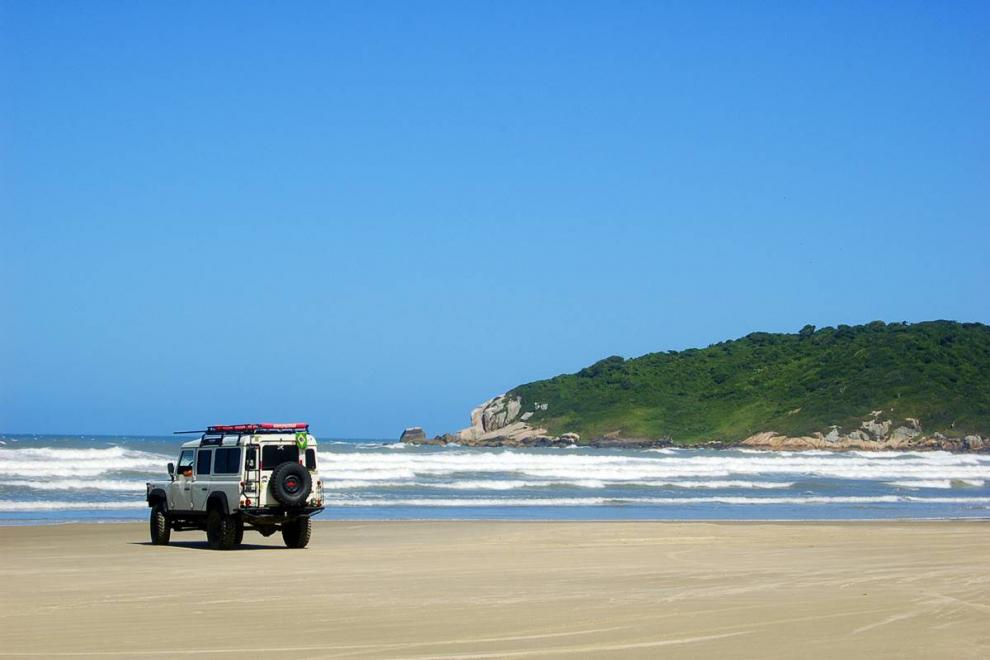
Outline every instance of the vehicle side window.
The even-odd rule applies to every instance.
[[[191,468],[193,464],[194,452],[191,450],[183,450],[180,455],[177,466],[180,471],[184,468]]]
[[[240,448],[220,448],[215,451],[214,474],[236,474],[240,472],[240,456],[241,452]]]
[[[196,475],[209,475],[211,466],[212,450],[199,449],[197,453]]]
[[[307,448],[305,455],[305,461],[307,469],[312,470],[316,470],[316,451],[312,448]]]

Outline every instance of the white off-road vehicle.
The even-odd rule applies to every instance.
[[[176,464],[168,463],[169,481],[147,483],[147,503],[151,507],[150,524],[151,543],[158,545],[168,544],[172,531],[206,530],[209,548],[226,550],[240,544],[245,530],[255,530],[267,537],[280,530],[286,547],[305,548],[311,536],[311,516],[323,510],[322,484],[317,475],[317,444],[307,424],[242,424],[210,426],[204,431],[188,432],[201,434],[200,439],[183,444]]]

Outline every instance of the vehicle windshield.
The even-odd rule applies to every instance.
[[[181,470],[187,468],[191,468],[193,464],[194,453],[192,449],[188,450],[183,450],[180,455],[178,462],[178,468],[181,472]]]
[[[266,470],[272,470],[282,463],[289,462],[299,462],[299,450],[297,444],[286,444],[284,445],[263,445],[261,455],[261,469]]]

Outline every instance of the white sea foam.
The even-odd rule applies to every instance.
[[[717,489],[746,488],[749,489],[785,489],[794,486],[794,482],[776,482],[754,481],[725,480],[721,481],[673,481],[660,484],[660,485],[677,488],[694,488]],[[650,482],[642,482],[646,485],[654,485]]]
[[[679,506],[689,504],[765,505],[817,505],[840,504],[892,504],[910,502],[921,502],[931,504],[951,504],[990,505],[990,497],[918,497],[887,495],[881,496],[787,497],[738,497],[728,496],[659,498],[655,497],[633,498],[583,497],[567,498],[467,498],[351,499],[328,499],[327,505],[344,507],[375,506],[467,507],[560,506],[610,506],[653,505]]]
[[[356,499],[328,499],[329,506],[350,507],[407,506],[424,507],[534,507],[619,506],[653,505],[672,506],[696,504],[755,505],[817,505],[840,504],[892,504],[908,502],[921,502],[931,504],[947,504],[990,505],[990,497],[917,497],[889,495],[885,496],[787,497],[735,497],[729,496],[660,498],[656,497],[630,498],[585,497],[561,498],[435,498],[382,499],[378,498]],[[5,512],[68,510],[97,510],[140,509],[146,507],[146,503],[139,500],[111,501],[32,501],[0,500],[0,511]]]
[[[888,482],[890,485],[902,488],[907,488],[918,489],[922,488],[929,489],[948,489],[956,487],[983,487],[986,483],[982,480],[942,479],[936,480],[908,480]]]
[[[165,464],[171,457],[165,455],[120,447],[82,449],[42,448],[0,449],[0,476],[29,478],[48,477],[96,477],[117,472],[133,472],[164,473]]]
[[[599,480],[546,481],[489,479],[479,480],[463,480],[448,482],[349,480],[336,480],[324,478],[324,488],[330,490],[393,488],[426,488],[464,490],[505,490],[562,487],[600,489],[612,486],[627,487],[679,488],[690,489],[785,489],[793,486],[795,482],[779,482],[730,480],[714,481],[646,481],[608,482]]]
[[[916,503],[980,505],[990,478],[990,455],[937,452],[769,452],[753,450],[697,450],[670,448],[632,452],[578,448],[572,451],[457,448],[421,448],[399,443],[387,444],[324,443],[319,456],[321,477],[330,500],[337,506],[486,506],[719,505]],[[102,445],[92,448],[0,446],[0,499],[0,511],[141,508],[145,479],[167,479],[164,468],[176,455]],[[110,497],[135,497],[125,502],[73,502],[72,497],[96,500],[101,492]],[[967,498],[923,497],[951,489],[948,494],[973,495]],[[776,490],[766,494],[789,497],[743,497]],[[851,483],[857,490],[848,490],[844,483]]]
[[[89,480],[58,479],[49,481],[11,480],[0,480],[0,486],[11,488],[25,488],[35,490],[55,491],[72,490],[89,490],[96,489],[104,491],[145,492],[145,482],[141,481],[109,480],[103,480],[97,479]]]
[[[143,501],[139,500],[113,501],[94,501],[90,502],[74,501],[30,501],[0,500],[0,512],[39,511],[70,510],[105,510],[146,508],[147,504]]]
[[[545,453],[512,451],[453,451],[421,453],[336,453],[321,455],[321,471],[327,479],[352,480],[472,476],[476,478],[499,475],[564,482],[580,480],[596,480],[608,482],[657,481],[679,481],[687,479],[715,479],[745,480],[749,477],[769,476],[808,477],[881,481],[935,479],[990,480],[990,456],[963,454],[902,452],[894,456],[865,453],[813,455],[783,452],[751,454],[728,452],[661,454],[644,452],[638,455]]]

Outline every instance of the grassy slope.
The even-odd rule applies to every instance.
[[[523,411],[532,410],[535,402],[550,403],[547,411],[538,411],[530,421],[557,433],[576,431],[585,439],[619,430],[624,437],[672,437],[676,442],[737,441],[759,431],[771,430],[796,435],[826,430],[833,424],[852,431],[873,409],[898,422],[909,416],[921,419],[925,431],[957,436],[965,432],[990,433],[990,325],[937,321],[914,324],[886,324],[882,322],[816,330],[809,326],[797,334],[755,333],[701,349],[649,354],[632,360],[610,357],[576,373],[518,386],[509,394],[523,398]]]

